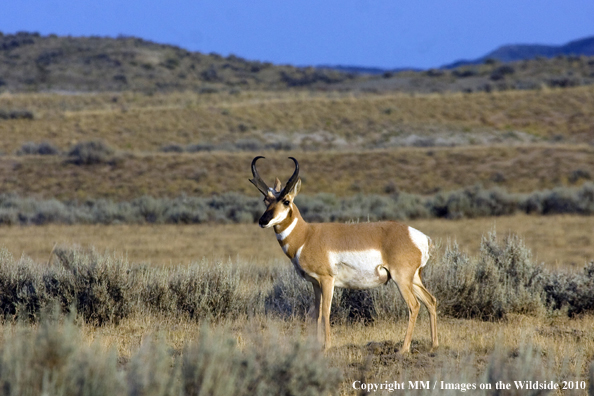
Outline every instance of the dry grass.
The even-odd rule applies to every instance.
[[[449,191],[480,183],[485,187],[499,186],[511,192],[528,192],[560,186],[579,185],[594,176],[594,148],[586,146],[567,146],[534,145],[517,147],[497,146],[486,146],[446,148],[405,148],[367,152],[309,152],[263,153],[268,157],[259,164],[260,173],[270,184],[276,176],[286,181],[294,168],[286,156],[295,155],[300,163],[303,182],[303,194],[309,195],[322,192],[345,196],[361,193],[385,194],[396,189],[411,193],[432,194],[438,191]],[[152,154],[123,156],[111,163],[83,166],[65,163],[64,158],[55,156],[40,156],[0,157],[0,183],[5,191],[10,191],[25,196],[65,199],[108,198],[116,200],[129,200],[144,195],[159,197],[176,197],[183,194],[202,196],[233,191],[251,195],[257,193],[247,179],[251,177],[249,165],[255,153],[212,152],[191,154]],[[578,169],[585,177],[571,179]]]
[[[38,261],[47,261],[54,242],[66,246],[74,244],[85,247],[93,246],[100,251],[106,250],[124,255],[132,262],[146,262],[158,265],[171,265],[186,264],[205,258],[234,258],[239,255],[247,259],[267,262],[274,259],[283,258],[284,254],[278,247],[271,230],[263,231],[255,224],[224,225],[220,224],[179,226],[171,225],[76,225],[72,226],[54,225],[35,227],[0,227],[0,236],[2,243],[16,258],[24,254]]]
[[[240,256],[253,262],[266,263],[285,258],[275,239],[271,230],[262,230],[255,224],[221,225],[220,224],[179,226],[169,225],[83,225],[67,226],[61,225],[0,227],[0,241],[16,258],[24,254],[38,261],[46,261],[53,244],[93,246],[100,251],[107,250],[126,255],[131,262],[148,262],[159,265],[184,264],[206,257],[233,258]],[[586,262],[594,259],[594,218],[579,216],[534,216],[519,215],[506,217],[451,220],[436,219],[407,221],[410,225],[423,231],[433,239],[444,244],[449,240],[456,240],[463,250],[477,255],[481,236],[496,228],[499,234],[515,233],[521,236],[534,254],[536,261],[545,263],[552,268],[560,267],[581,269]]]
[[[396,354],[406,329],[406,321],[393,322],[382,320],[366,325],[361,323],[332,325],[333,346],[326,354],[334,366],[343,370],[343,380],[336,394],[350,395],[359,394],[352,389],[352,382],[363,378],[369,382],[379,383],[438,379],[455,382],[481,382],[462,377],[472,372],[476,372],[478,377],[488,369],[491,357],[497,350],[514,357],[528,344],[538,351],[539,360],[531,364],[547,365],[551,375],[545,380],[579,380],[583,378],[594,353],[594,316],[582,316],[571,320],[558,318],[542,319],[520,315],[510,317],[507,321],[487,322],[439,317],[440,347],[435,353],[431,352],[428,319],[423,310],[417,322],[410,356],[403,356]],[[161,339],[173,351],[180,351],[200,338],[201,325],[196,323],[147,315],[125,319],[117,326],[110,324],[100,327],[81,324],[84,342],[89,345],[96,343],[106,349],[114,348],[120,357],[119,361],[125,365],[129,358],[136,353],[144,342],[151,338]],[[226,334],[236,340],[240,348],[258,347],[250,333],[259,332],[265,337],[279,336],[283,339],[299,339],[306,341],[313,331],[306,323],[298,320],[288,320],[284,321],[261,317],[221,322],[210,326],[220,335]],[[517,373],[513,380],[527,380]],[[8,324],[0,333],[6,335]]]
[[[265,140],[271,137],[266,133],[308,145],[301,141],[327,135],[327,141],[315,144],[341,145],[345,143],[354,147],[382,145],[404,134],[443,136],[444,132],[453,131],[462,136],[472,132],[496,132],[500,139],[505,139],[507,134],[521,131],[538,139],[548,139],[558,136],[573,142],[591,142],[594,116],[594,86],[533,91],[515,91],[491,93],[410,95],[394,93],[379,95],[343,93],[320,94],[307,92],[222,94],[204,95],[189,93],[162,94],[147,98],[137,94],[82,94],[71,97],[55,94],[31,94],[3,95],[0,99],[0,107],[11,109],[27,109],[35,112],[35,120],[7,120],[0,123],[1,150],[14,153],[25,141],[47,140],[64,149],[73,142],[98,137],[117,148],[134,151],[156,150],[168,143],[188,144],[208,141],[213,142],[235,141],[240,138],[252,137]]]
[[[432,353],[427,313],[422,309],[414,335],[411,355],[397,355],[406,327],[406,320],[390,320],[379,318],[371,323],[339,321],[332,326],[333,346],[326,354],[332,365],[342,370],[343,380],[336,394],[356,394],[350,385],[356,380],[380,383],[398,381],[434,380],[478,382],[486,381],[485,372],[495,367],[498,375],[508,375],[507,380],[537,379],[541,369],[546,380],[583,380],[594,355],[594,316],[584,315],[570,319],[561,312],[531,316],[511,314],[504,320],[490,322],[456,319],[439,314],[438,322],[440,348]],[[151,337],[165,344],[168,356],[177,356],[189,345],[197,341],[202,330],[201,320],[167,310],[159,313],[143,310],[115,321],[108,321],[99,326],[78,321],[84,345],[99,345],[101,350],[116,349],[120,368],[130,368],[130,363]],[[239,247],[238,241],[245,241],[248,233],[263,239],[269,246],[261,245],[262,250],[280,252],[270,231],[268,237],[254,225],[202,227],[203,235],[197,238],[191,232],[201,227],[176,227],[180,232],[176,235],[172,226],[152,227],[58,227],[0,228],[7,234],[39,230],[39,235],[64,235],[69,229],[72,236],[79,234],[92,241],[101,241],[101,233],[109,230],[109,241],[117,240],[123,243],[131,243],[126,238],[133,234],[136,241],[144,242],[149,255],[173,240],[191,237],[205,246],[219,240],[223,245]],[[309,343],[312,327],[297,318],[280,319],[259,311],[249,314],[223,316],[208,325],[217,335],[233,337],[240,349],[263,348],[252,334],[259,334],[265,339],[278,337],[286,343],[296,339]],[[240,296],[269,289],[277,271],[265,271],[267,277],[260,279],[256,265],[271,264],[270,257],[257,256],[252,260],[234,260],[242,275],[237,285]],[[437,221],[411,222],[415,226],[425,231],[435,238],[447,238],[449,231],[473,241],[479,240],[479,228],[491,229],[493,223],[460,220],[455,222]],[[498,219],[499,234],[506,232],[502,223],[515,230],[535,219],[534,228],[549,229],[558,224],[585,231],[584,218],[567,216],[539,217],[518,216]],[[0,346],[11,340],[12,325],[4,323],[0,336]],[[524,361],[524,352],[529,345],[537,354]],[[206,269],[216,269],[218,264],[208,259],[202,262]],[[294,290],[311,291],[306,282],[295,278],[301,285]],[[254,246],[238,252],[245,258]],[[166,237],[154,235],[163,230],[171,231]],[[143,231],[154,236],[143,241]],[[22,240],[35,241],[30,236],[20,235]],[[458,230],[448,229],[447,225],[455,225]],[[130,256],[132,262],[144,261]],[[504,360],[493,363],[496,356]],[[201,248],[187,245],[186,249]],[[434,235],[427,229],[437,230]]]
[[[584,316],[571,320],[561,318],[541,319],[517,314],[506,321],[493,322],[439,317],[440,352],[451,351],[474,351],[481,354],[489,353],[499,346],[509,349],[519,348],[520,344],[529,340],[543,350],[562,358],[582,351],[585,357],[594,357],[594,316]],[[116,345],[119,353],[124,356],[130,356],[133,350],[139,346],[142,339],[152,334],[161,334],[169,345],[180,351],[184,343],[197,339],[200,329],[200,324],[186,322],[174,323],[162,318],[149,316],[127,319],[117,326],[111,325],[97,327],[84,325],[84,330],[89,342],[99,339],[106,345]],[[406,330],[406,320],[395,323],[380,320],[370,324],[357,323],[351,324],[336,324],[332,326],[333,346],[328,355],[354,363],[357,354],[361,358],[365,355],[349,352],[351,346],[363,346],[370,342],[401,342]],[[423,310],[415,330],[413,353],[427,353],[431,345],[428,317]],[[265,320],[259,322],[255,321],[263,329],[291,335],[299,327],[305,334],[310,330],[307,324],[298,320],[292,321]],[[236,338],[242,339],[242,332],[250,330],[245,320],[235,322],[231,321],[213,325],[231,332]],[[365,363],[361,359],[357,363]]]
[[[423,193],[455,189],[480,182],[522,192],[570,184],[570,173],[580,168],[594,176],[594,150],[589,146],[534,144],[552,138],[574,143],[591,143],[594,121],[594,87],[559,90],[439,95],[373,95],[289,93],[255,93],[199,95],[187,93],[147,96],[127,93],[70,96],[46,94],[0,96],[0,108],[33,110],[36,119],[0,121],[0,149],[12,154],[25,142],[46,140],[63,149],[77,142],[101,138],[113,147],[130,152],[111,164],[83,167],[64,164],[63,157],[0,157],[0,183],[5,191],[48,197],[68,198],[107,197],[126,200],[145,194],[156,196],[201,195],[232,191],[256,194],[247,181],[252,153],[146,154],[168,143],[233,142],[240,138],[271,139],[286,138],[304,148],[313,143],[336,150],[328,152],[299,152],[305,193],[327,192],[345,196],[360,193],[385,193],[389,183],[403,191]],[[501,345],[512,357],[525,342],[536,347],[542,359],[536,364],[550,365],[555,375],[572,381],[583,375],[594,355],[594,318],[588,315],[570,319],[563,315],[552,317],[511,316],[497,323],[439,317],[440,350],[431,354],[427,318],[424,309],[417,326],[410,356],[395,355],[405,331],[405,321],[393,323],[381,319],[371,324],[337,324],[333,326],[334,347],[326,354],[345,373],[341,394],[353,394],[350,384],[361,377],[373,382],[423,380],[442,375],[460,380],[459,372],[486,371],[491,354]],[[255,224],[239,225],[137,226],[78,226],[0,227],[0,240],[15,256],[28,255],[37,261],[46,261],[53,244],[93,246],[127,255],[130,261],[175,266],[204,258],[241,256],[250,265],[272,265],[277,258],[289,265],[270,230],[260,230]],[[496,227],[500,235],[509,231],[520,234],[538,259],[550,267],[579,268],[594,257],[594,220],[590,217],[564,216],[516,216],[463,220],[420,220],[407,222],[431,236],[434,241],[457,240],[462,249],[476,254],[481,235]],[[186,318],[149,314],[125,319],[99,327],[81,324],[86,344],[97,341],[105,347],[115,347],[124,363],[150,335],[159,334],[175,353],[199,337],[200,326]],[[210,325],[222,334],[232,334],[241,348],[249,347],[251,333],[305,338],[310,328],[299,320],[283,320],[257,315],[251,318],[225,319]],[[528,139],[533,144],[514,147],[409,148],[363,151],[359,148],[388,147],[401,137],[412,134],[427,137],[453,136],[466,144],[483,133],[507,143]],[[263,178],[288,176],[291,170],[286,155],[268,154],[270,158],[262,163]],[[244,283],[243,287],[254,290],[262,285]],[[8,332],[0,332],[0,341],[6,343]]]
[[[500,186],[512,192],[524,192],[579,183],[594,176],[594,151],[591,146],[594,121],[594,86],[553,90],[500,92],[496,93],[409,95],[394,93],[378,95],[345,93],[279,92],[246,92],[236,95],[226,93],[203,95],[192,93],[157,94],[152,96],[130,93],[65,95],[51,94],[0,94],[0,109],[26,109],[36,114],[33,120],[0,120],[0,150],[12,155],[28,142],[48,142],[64,151],[78,142],[100,139],[121,152],[107,163],[89,166],[68,165],[61,156],[0,156],[0,180],[3,190],[21,194],[72,199],[107,197],[118,200],[135,198],[144,194],[160,197],[173,197],[181,194],[202,195],[233,191],[251,193],[253,188],[245,180],[249,175],[249,162],[256,152],[261,155],[267,144],[284,142],[294,149],[286,153],[266,152],[270,159],[261,165],[263,175],[285,176],[291,171],[286,155],[296,156],[302,164],[305,193],[328,192],[343,196],[359,193],[383,193],[395,187],[403,191],[426,194],[482,183],[485,187]],[[166,145],[216,144],[225,150],[236,150],[240,141],[255,143],[260,149],[250,152],[153,153]]]

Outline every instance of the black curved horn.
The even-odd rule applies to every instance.
[[[256,165],[257,160],[261,158],[266,158],[262,156],[258,156],[253,159],[253,160],[251,164],[251,168],[252,172],[254,178],[248,180],[253,184],[255,185],[262,194],[267,195],[269,190],[269,188],[267,185],[260,176],[257,170]]]
[[[281,199],[292,190],[299,179],[299,164],[297,160],[293,157],[289,157],[289,159],[293,160],[293,161],[295,165],[295,170],[293,174],[288,181],[286,185],[279,195],[279,199]]]

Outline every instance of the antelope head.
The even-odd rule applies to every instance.
[[[295,169],[293,174],[289,179],[284,188],[281,189],[281,182],[277,177],[273,188],[269,187],[263,180],[258,173],[256,166],[257,160],[265,157],[258,156],[253,159],[251,166],[253,178],[249,180],[264,196],[264,202],[267,208],[259,220],[260,227],[265,228],[272,227],[281,223],[288,217],[290,217],[294,209],[293,201],[300,189],[301,185],[301,181],[299,177],[299,165],[297,160],[292,157],[288,157],[295,163]]]

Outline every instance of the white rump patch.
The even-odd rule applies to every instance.
[[[389,274],[387,270],[383,265],[384,264],[381,251],[373,249],[356,251],[329,252],[328,257],[335,279],[335,286],[340,287],[354,289],[363,289],[372,288],[386,283],[389,278]]]
[[[425,266],[429,258],[429,239],[426,235],[419,231],[409,226],[409,236],[412,241],[417,247],[420,251],[422,255],[421,267]]]
[[[281,241],[288,237],[293,230],[297,224],[298,220],[297,216],[293,221],[286,229],[281,232],[276,234],[276,236],[277,240]]]

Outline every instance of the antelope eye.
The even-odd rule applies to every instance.
[[[283,203],[285,206],[289,206],[290,202],[289,200],[284,200]]]

